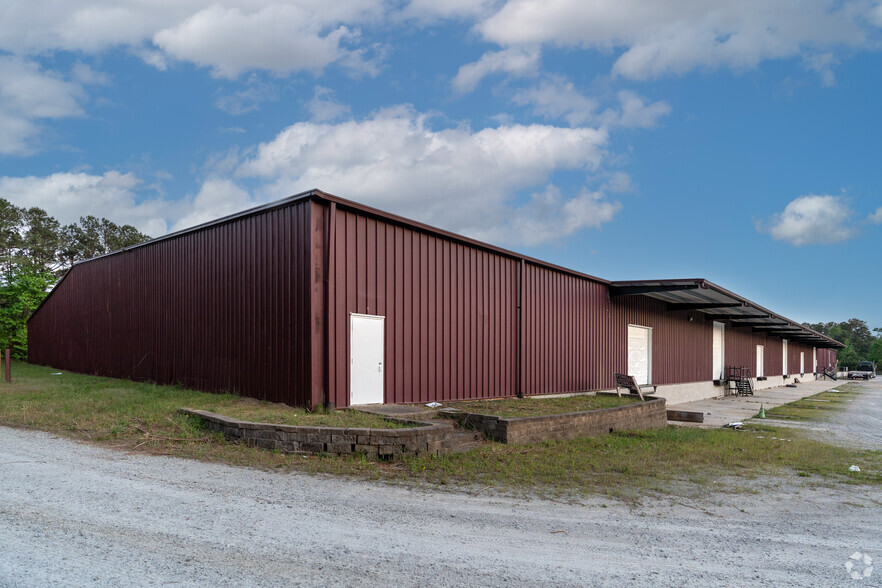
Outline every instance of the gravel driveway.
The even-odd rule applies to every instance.
[[[410,489],[375,483],[296,474],[277,474],[171,458],[142,456],[101,449],[40,433],[0,427],[0,586],[111,586],[130,585],[219,586],[282,585],[337,586],[394,585],[414,586],[627,585],[739,586],[882,585],[882,490],[862,487],[813,488],[798,478],[756,481],[756,493],[718,494],[696,501],[671,499],[634,508],[602,498],[592,498],[579,505],[515,498]],[[844,564],[856,550],[870,555],[878,564],[871,577],[853,582]]]
[[[862,394],[853,400],[851,405],[847,411],[836,414],[827,427],[827,431],[833,436],[833,441],[856,446],[862,448],[882,450],[882,376],[875,379],[858,383],[862,388]],[[880,572],[882,572],[882,562],[880,562]]]
[[[815,421],[784,420],[769,418],[766,422],[771,425],[796,428],[811,431],[816,438],[835,444],[862,449],[882,450],[882,376],[875,379],[864,381],[843,382],[832,389],[837,389],[847,384],[861,387],[861,394],[853,399],[848,399],[848,407],[845,411],[832,413],[827,420]]]

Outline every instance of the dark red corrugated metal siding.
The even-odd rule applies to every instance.
[[[614,370],[609,368],[605,388],[612,387],[612,371],[627,372],[627,332],[629,324],[652,327],[651,349],[652,383],[658,385],[706,381],[713,380],[713,323],[704,321],[701,313],[679,311],[667,312],[665,303],[651,298],[640,296],[629,296],[614,300],[615,320],[613,348],[616,352]]]
[[[790,345],[794,347],[795,357],[795,363],[792,364],[791,373],[799,374],[800,373],[812,373],[812,347],[804,343],[794,343],[792,341]],[[804,354],[803,370],[800,371],[800,353]]]
[[[824,367],[830,368],[835,368],[837,365],[837,354],[836,350],[825,348],[818,348],[818,367],[821,371]]]
[[[632,323],[653,327],[653,382],[659,384],[706,381],[712,378],[712,326],[697,313],[666,312],[664,303],[643,297],[631,297],[611,302],[605,284],[401,225],[339,204],[332,219],[330,204],[324,203],[328,234],[335,237],[327,244],[330,261],[328,332],[329,338],[329,399],[336,407],[349,405],[349,315],[354,313],[385,316],[385,402],[414,402],[508,396],[522,392],[529,395],[613,388],[613,371],[627,371],[627,324]],[[523,306],[523,317],[518,317],[518,300]]]
[[[777,376],[783,374],[783,340],[777,337],[767,335],[763,333],[754,333],[754,339],[756,343],[764,345],[764,368],[765,376]],[[764,344],[759,342],[764,340]],[[755,353],[754,355],[754,365],[755,363]]]
[[[310,401],[310,303],[309,274],[310,252],[310,202],[304,202],[239,219],[75,266],[29,323],[29,355],[32,362],[78,372],[175,384],[210,391],[232,391],[263,399],[303,405]]]
[[[733,327],[727,324],[726,329],[725,356],[725,365],[739,367],[744,366],[749,367],[751,375],[756,376],[757,358],[757,345],[763,345],[764,377],[782,375],[782,342],[780,338],[769,336],[762,332],[753,332],[751,327]]]
[[[614,336],[612,327],[613,321],[607,287],[602,284],[525,262],[523,286],[523,371],[524,393],[528,395],[601,389],[611,387],[613,366],[617,357],[617,345],[621,346],[621,339]]]
[[[750,366],[752,375],[756,372],[756,345],[764,345],[764,376],[779,376],[783,374],[783,340],[776,336],[772,336],[759,332],[754,333],[750,327],[744,327],[734,328],[727,325],[726,332],[726,365],[743,366]],[[788,375],[800,373],[800,352],[804,353],[804,373],[813,373],[813,346],[793,341],[788,341]],[[835,363],[835,350],[823,348],[817,348],[817,364],[819,369],[829,365],[831,360]]]
[[[515,350],[517,261],[504,256],[338,207],[333,229],[334,242],[328,245],[333,253],[331,274],[329,323],[331,368],[329,372],[330,401],[337,406],[349,405],[349,313],[385,316],[385,402],[421,402],[514,395],[517,387],[514,380]],[[325,214],[330,214],[330,206],[324,205]]]
[[[613,388],[613,371],[627,371],[628,324],[652,327],[652,383],[667,384],[709,381],[712,377],[712,323],[695,312],[667,312],[665,303],[643,296],[610,299],[606,283],[429,230],[335,199],[310,194],[296,200],[75,266],[29,322],[31,361],[67,370],[183,385],[211,391],[233,390],[254,397],[300,405],[315,405],[326,400],[337,406],[349,405],[349,314],[385,315],[385,402],[413,402],[541,394]],[[725,364],[755,366],[757,344],[765,344],[765,374],[781,373],[781,340],[727,325]],[[791,345],[790,371],[798,370],[800,345]],[[818,365],[835,362],[835,352],[825,351]],[[807,368],[811,370],[811,347],[805,347]]]

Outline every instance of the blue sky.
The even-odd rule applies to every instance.
[[[878,261],[882,243],[882,112],[882,7],[876,1],[748,0],[741,2],[604,0],[412,1],[359,0],[282,2],[269,0],[35,0],[0,4],[0,194],[21,206],[39,206],[66,223],[88,214],[135,225],[153,237],[314,187],[608,279],[706,278],[797,321],[826,322],[858,317],[882,328]]]

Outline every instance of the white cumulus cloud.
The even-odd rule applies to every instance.
[[[319,122],[324,122],[338,119],[348,114],[350,110],[348,106],[335,100],[331,89],[320,86],[315,86],[313,98],[305,105],[313,120]]]
[[[66,80],[58,73],[43,70],[38,64],[28,60],[12,56],[0,56],[0,154],[24,155],[37,149],[36,141],[41,130],[40,121],[48,119],[57,119],[82,115],[81,101],[83,96],[82,86]]]
[[[774,239],[785,241],[796,246],[816,244],[829,244],[847,241],[857,235],[857,230],[853,224],[854,215],[843,196],[817,195],[812,194],[799,197],[788,203],[783,212],[775,215],[769,221],[757,223],[757,229],[762,232],[768,232]]]
[[[472,18],[489,14],[495,4],[495,0],[411,0],[403,10],[400,16],[403,19],[415,19],[422,22],[431,22],[443,19],[459,19]]]
[[[526,204],[513,210],[508,219],[501,224],[477,231],[473,236],[487,241],[516,243],[531,246],[551,242],[558,242],[582,230],[590,228],[597,229],[612,220],[622,207],[621,203],[607,200],[602,192],[594,192],[584,189],[574,197],[566,199],[556,185],[548,185],[542,192],[534,193]]]
[[[869,216],[868,219],[871,223],[878,224],[882,224],[882,207],[878,207],[876,211]]]
[[[247,191],[228,179],[209,179],[204,182],[195,196],[184,201],[180,206],[184,211],[174,222],[171,231],[177,231],[194,226],[250,208],[258,204]]]
[[[617,112],[613,110],[611,123],[616,126],[620,126],[628,128],[650,128],[656,126],[660,118],[667,115],[672,111],[668,102],[662,101],[647,103],[644,98],[630,91],[620,91],[618,97],[621,106]]]
[[[851,46],[858,47],[871,44],[867,20],[877,16],[869,3],[843,3],[832,0],[808,0],[801,2],[786,0],[746,0],[735,2],[712,0],[601,0],[586,3],[580,0],[509,0],[499,11],[479,23],[478,28],[486,39],[506,47],[541,44],[549,44],[598,50],[623,49],[612,70],[623,77],[642,80],[673,74],[681,74],[696,68],[729,67],[739,69],[754,67],[763,60],[794,57],[825,47]],[[833,61],[816,67],[828,83]]]
[[[33,0],[29,2],[0,3],[0,50],[19,55],[41,55],[60,50],[96,54],[124,46],[158,69],[165,70],[170,60],[183,60],[207,67],[218,77],[235,77],[245,71],[259,69],[283,75],[298,70],[319,70],[338,59],[348,67],[362,68],[369,74],[376,70],[377,64],[364,58],[358,47],[344,47],[344,42],[357,42],[357,26],[378,21],[388,12],[384,0],[290,1],[278,0],[90,0],[73,2],[66,0]]]
[[[457,74],[452,81],[455,90],[459,93],[463,94],[473,91],[485,76],[498,72],[502,72],[517,76],[523,76],[535,73],[539,65],[540,53],[534,49],[513,48],[494,52],[486,52],[478,61],[461,66]]]
[[[604,161],[607,133],[601,129],[556,127],[545,125],[510,125],[478,130],[462,127],[433,130],[428,117],[404,106],[381,111],[366,120],[351,120],[336,124],[298,123],[282,131],[273,141],[261,144],[251,158],[241,164],[237,176],[257,178],[265,182],[264,193],[277,196],[315,187],[465,234],[523,243],[518,217],[531,214],[535,207],[521,210],[511,197],[520,190],[542,189],[556,171],[571,170],[596,171]],[[555,230],[544,233],[542,239],[596,225],[586,220],[591,215],[605,223],[618,208],[613,202],[609,208],[602,195],[583,193],[568,198],[561,194],[544,201],[551,203],[545,209],[557,209],[558,213],[545,214],[556,223]]]
[[[553,77],[541,81],[538,85],[519,91],[514,97],[514,101],[519,104],[532,104],[535,114],[552,119],[563,119],[573,126],[578,126],[596,120],[599,101],[595,98],[586,96],[576,89],[573,83],[559,77]]]
[[[110,171],[100,175],[68,172],[56,173],[48,176],[0,177],[0,193],[19,207],[40,207],[64,224],[76,222],[80,217],[89,215],[107,218],[118,224],[130,224],[153,237],[167,232],[166,216],[174,205],[160,200],[138,200],[137,188],[141,182],[134,174]]]
[[[236,7],[227,8],[217,5],[209,6],[172,27],[156,32],[153,42],[170,56],[212,68],[213,74],[219,77],[235,78],[243,71],[254,69],[266,69],[281,75],[297,70],[319,70],[341,57],[344,53],[339,44],[351,33],[345,26],[339,26],[323,34],[322,25],[310,12],[295,5],[272,4],[250,13]]]
[[[671,107],[666,101],[648,103],[646,99],[631,91],[619,91],[616,97],[618,104],[600,111],[601,99],[584,95],[570,82],[560,77],[548,77],[536,86],[519,91],[513,98],[516,103],[524,105],[532,105],[535,114],[551,119],[565,119],[572,127],[587,124],[597,124],[604,127],[647,128],[656,126],[660,118],[670,113]]]
[[[161,236],[170,231],[177,231],[246,209],[259,204],[247,191],[228,179],[210,178],[204,181],[196,194],[176,200],[160,198],[134,174],[109,171],[100,175],[81,172],[63,172],[46,176],[0,177],[0,194],[19,207],[40,207],[63,224],[73,223],[85,216],[104,217],[118,224],[131,224],[141,231],[153,237]]]

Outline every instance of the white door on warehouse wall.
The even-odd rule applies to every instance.
[[[717,322],[713,322],[713,372],[712,379],[717,380],[723,379],[723,375],[725,351],[725,327],[724,323]]]
[[[757,345],[756,350],[756,377],[764,377],[764,345]]]
[[[651,375],[652,371],[651,358],[651,328],[637,325],[628,325],[628,374],[634,376],[638,385],[647,385],[651,384]]]
[[[377,404],[383,404],[384,398],[384,316],[362,315],[352,313],[351,317],[350,340],[350,405]]]
[[[782,354],[783,352],[782,363],[783,375],[789,375],[788,368],[788,341],[783,339],[783,349]]]
[[[813,373],[817,373],[817,348],[813,348]]]
[[[804,352],[800,352],[800,374],[804,374],[805,372],[804,366],[805,362],[805,354]]]

